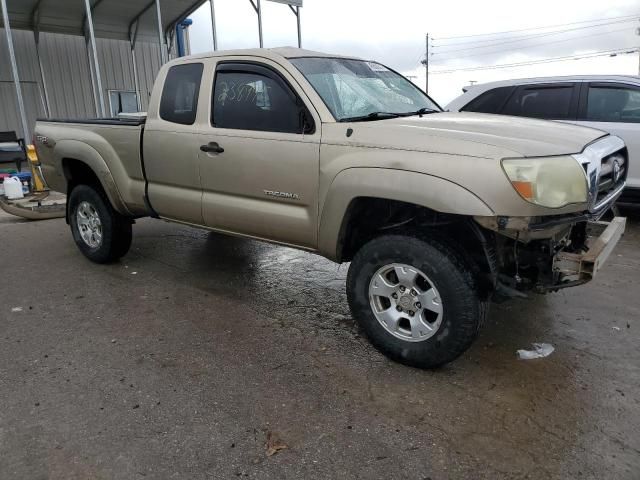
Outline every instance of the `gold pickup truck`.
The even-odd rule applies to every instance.
[[[374,345],[388,356],[408,365],[431,368],[455,359],[469,347],[487,316],[489,301],[546,292],[585,283],[594,276],[624,231],[624,218],[600,222],[625,186],[628,156],[623,140],[597,130],[543,121],[474,113],[447,113],[408,80],[380,63],[290,48],[218,52],[176,59],[161,67],[145,117],[89,120],[41,120],[35,126],[35,145],[49,186],[68,195],[67,219],[79,251],[96,263],[115,261],[129,250],[134,219],[149,216],[308,250],[337,262],[351,262],[346,285],[351,312]]]

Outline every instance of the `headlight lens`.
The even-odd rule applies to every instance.
[[[558,208],[574,203],[582,203],[587,201],[587,182],[585,173],[577,161],[572,156],[559,156],[542,158],[504,159],[502,163],[505,173],[520,196],[531,203],[551,208]]]

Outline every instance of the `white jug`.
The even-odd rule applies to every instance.
[[[4,186],[5,194],[8,199],[19,199],[24,198],[22,183],[18,177],[4,178]]]

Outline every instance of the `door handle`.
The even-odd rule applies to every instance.
[[[223,148],[216,142],[209,142],[208,144],[200,146],[200,150],[204,152],[211,153],[222,153],[224,152],[224,148]]]

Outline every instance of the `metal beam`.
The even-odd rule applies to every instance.
[[[44,111],[47,118],[51,117],[50,101],[48,91],[45,75],[40,54],[39,42],[40,34],[39,29],[40,11],[39,7],[42,0],[38,0],[38,1],[31,14],[35,46],[36,55],[38,63],[40,79],[41,80],[40,91],[43,102]]]
[[[19,76],[12,39],[11,29],[10,25],[6,0],[0,0],[0,5],[2,9],[2,14],[7,41],[12,72],[16,92],[16,96],[21,124],[23,131],[23,137],[27,143],[28,142],[29,132],[25,108]]]
[[[160,63],[161,67],[166,61],[165,58],[165,47],[163,30],[161,13],[160,0],[155,0],[156,12],[158,27],[158,34],[160,50]]]
[[[38,0],[33,8],[31,12],[32,29],[34,29],[34,30],[38,28],[39,20],[39,12],[40,6],[43,0]]]
[[[294,14],[296,16],[297,24],[298,47],[298,48],[302,48],[301,32],[300,11],[300,7],[296,5],[295,9],[292,5],[288,5],[290,9]]]
[[[129,35],[130,51],[133,68],[134,87],[136,91],[136,96],[138,111],[142,111],[141,102],[141,95],[138,72],[137,65],[137,61],[135,52],[135,48],[139,26],[139,20],[136,20],[135,24],[135,28],[133,32],[129,28]]]
[[[258,23],[259,43],[259,47],[263,49],[263,39],[262,18],[261,5],[260,0],[256,0],[256,3],[254,3],[254,0],[249,0],[254,9],[257,14],[258,18]]]
[[[102,86],[102,82],[99,63],[92,14],[89,0],[85,0],[85,8],[87,19],[87,23],[93,59],[95,75],[96,88],[98,92],[98,97],[100,108],[99,116],[106,116],[104,93]]]
[[[133,25],[139,20],[141,16],[154,6],[155,2],[155,0],[151,0],[146,6],[135,15],[129,23],[129,31],[130,31]]]
[[[214,0],[210,0],[211,19],[212,27],[213,49],[215,52],[217,49],[217,37],[216,20],[215,13]]]
[[[100,117],[100,110],[97,89],[96,91],[95,78],[93,64],[91,57],[89,39],[87,35],[85,35],[85,45],[87,56],[87,60],[89,69],[91,86],[94,103],[96,117]]]
[[[41,58],[40,54],[39,41],[39,31],[34,29],[35,50],[38,64],[41,83],[42,88],[41,92],[43,99],[44,108],[46,117],[49,118],[51,117],[50,103],[47,85]]]
[[[86,31],[87,27],[87,20],[88,18],[86,14],[83,17],[82,24],[82,28],[83,32]],[[91,7],[91,11],[93,14],[93,12],[99,4],[103,2],[105,0],[96,0],[92,6]]]
[[[136,56],[134,47],[130,49],[133,67],[134,87],[136,91],[136,99],[137,103],[138,111],[142,111],[141,100],[141,93],[140,89],[138,73]]]
[[[165,34],[171,30],[176,28],[175,26],[197,10],[206,0],[195,0],[195,2],[182,12],[179,16],[172,19],[165,30]]]

